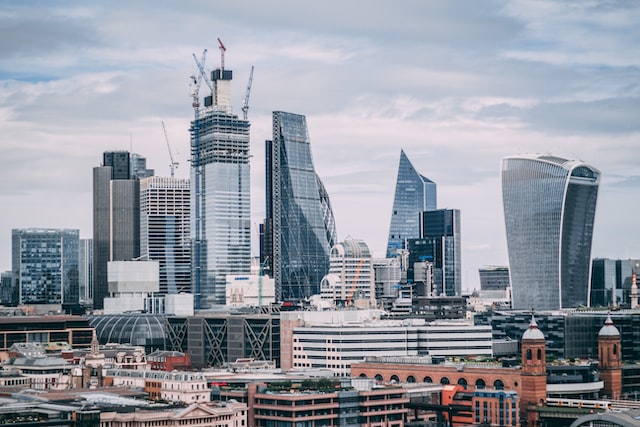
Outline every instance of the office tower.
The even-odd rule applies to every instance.
[[[146,164],[146,158],[136,153],[131,153],[130,158],[129,164],[130,170],[130,177],[133,178],[140,179],[154,176],[154,169],[147,169]]]
[[[387,249],[387,257],[397,256],[398,249],[405,249],[405,239],[420,238],[419,220],[421,212],[436,209],[436,184],[416,171],[403,150],[401,150],[393,207],[392,211]]]
[[[505,290],[509,288],[509,270],[507,266],[487,266],[479,268],[480,290],[482,291]]]
[[[159,261],[159,294],[174,294],[182,292],[191,292],[191,261],[190,238],[190,183],[189,179],[169,177],[149,177],[140,180],[140,208],[141,232],[140,253],[141,259]]]
[[[420,240],[427,242],[423,247],[423,258],[433,263],[433,294],[443,296],[461,296],[462,291],[461,268],[461,246],[460,211],[456,209],[440,209],[423,212],[420,219]]]
[[[79,300],[80,304],[90,306],[92,305],[93,297],[93,239],[80,239],[79,254]]]
[[[305,115],[276,111],[273,115],[273,141],[266,141],[266,214],[263,253],[261,260],[270,260],[276,287],[276,297],[277,301],[299,300],[319,293],[320,282],[329,269],[329,251],[336,242],[335,222],[326,190],[314,169]]]
[[[364,241],[355,239],[349,236],[342,242],[338,243],[331,249],[329,261],[330,261],[329,272],[321,282],[321,295],[323,299],[330,300],[338,306],[348,307],[357,306],[364,308],[374,307],[376,302],[375,293],[374,267],[372,257],[368,247]]]
[[[195,118],[191,125],[191,192],[192,196],[191,221],[193,243],[192,277],[195,307],[201,308],[215,304],[225,305],[225,291],[226,275],[249,274],[251,261],[250,218],[249,121],[241,118],[231,112],[230,89],[233,71],[224,69],[223,63],[221,68],[214,70],[211,74],[213,93],[205,98],[205,109],[199,110],[199,100],[194,98]]]
[[[569,160],[550,155],[524,155],[504,158],[501,165],[504,213],[514,309],[551,310],[589,305],[589,290],[590,258],[595,211],[600,177],[600,172],[592,166],[576,160]]]
[[[58,229],[28,228],[28,229],[12,229],[12,265],[13,275],[17,282],[20,304],[78,304],[78,271],[79,229]]]
[[[621,306],[625,306],[629,305],[629,301],[633,272],[640,273],[640,260],[596,258],[592,260],[590,305],[596,307]]]
[[[102,166],[94,167],[93,172],[93,286],[93,308],[102,310],[104,298],[108,295],[107,274],[107,261],[129,260],[140,257],[139,180],[131,176],[130,161],[130,154],[126,151],[104,152]]]

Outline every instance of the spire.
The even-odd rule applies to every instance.
[[[540,339],[545,340],[544,334],[540,330],[533,314],[532,313],[530,322],[528,328],[524,333],[521,340],[535,340]]]
[[[604,323],[604,325],[600,330],[598,334],[598,337],[602,337],[606,336],[611,337],[619,337],[620,335],[619,330],[615,327],[611,318],[610,313],[608,313],[608,315]]]

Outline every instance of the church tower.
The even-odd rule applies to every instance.
[[[604,325],[600,330],[598,336],[598,361],[600,377],[604,383],[603,393],[610,399],[620,399],[622,388],[621,348],[621,343],[620,334],[617,328],[613,324],[613,322],[609,314]]]
[[[521,397],[521,411],[524,419],[528,419],[528,425],[535,425],[537,420],[537,412],[528,410],[530,407],[534,407],[543,403],[546,399],[546,342],[544,334],[540,330],[532,314],[531,321],[528,328],[524,333],[521,340],[522,352]]]

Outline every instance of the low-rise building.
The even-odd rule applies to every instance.
[[[149,393],[149,397],[154,400],[160,400],[168,402],[180,402],[188,404],[210,401],[210,391],[207,385],[207,381],[202,373],[190,372],[168,372],[144,370],[126,369],[107,369],[104,375],[105,379],[105,384],[118,387],[139,388],[144,390]]]

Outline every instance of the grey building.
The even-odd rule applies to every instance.
[[[183,292],[191,292],[191,253],[190,230],[190,184],[189,179],[170,177],[150,177],[141,179],[140,183],[141,255],[142,259],[154,260],[159,262],[159,284],[160,294],[173,294]]]
[[[196,109],[196,115],[191,124],[191,235],[193,240],[192,259],[192,276],[195,307],[200,308],[225,303],[226,274],[249,274],[251,259],[250,178],[249,160],[250,122],[232,113],[231,102],[231,90],[232,70],[218,68],[211,73],[213,93],[205,98],[205,109]]]
[[[321,279],[329,272],[329,251],[337,241],[335,223],[327,192],[315,171],[312,159],[310,142],[305,116],[276,110],[273,114],[273,141],[266,141],[266,214],[261,259],[269,263],[275,282],[277,301],[300,300],[319,293]]]
[[[420,216],[422,212],[436,209],[436,184],[432,181],[419,173],[414,167],[403,150],[401,150],[389,232],[387,248],[387,257],[397,256],[399,249],[405,249],[406,239],[420,238]]]
[[[78,282],[79,244],[79,229],[60,229],[28,228],[28,229],[12,229],[12,273],[19,291],[19,304],[77,304],[79,288]]]
[[[79,256],[79,303],[82,305],[91,306],[93,301],[93,239],[80,239]]]
[[[107,275],[107,261],[131,260],[140,256],[140,237],[139,182],[137,178],[131,175],[130,154],[126,151],[104,152],[102,166],[94,167],[93,173],[93,308],[102,310],[104,297],[108,296]]]
[[[596,204],[601,173],[594,167],[577,160],[570,160],[550,155],[524,155],[508,157],[502,160],[502,188],[513,302],[513,309],[551,310],[589,305],[590,257]]]
[[[509,270],[508,266],[487,266],[479,268],[480,287],[481,291],[502,291],[508,289],[510,285],[509,276]]]

